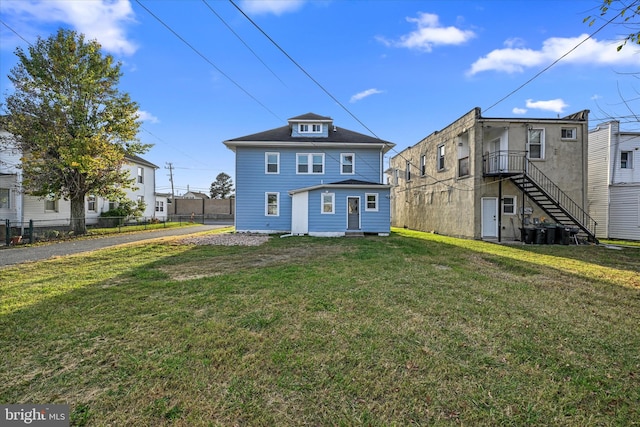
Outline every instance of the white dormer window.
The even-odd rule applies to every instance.
[[[310,124],[302,123],[298,125],[298,129],[299,133],[322,133],[322,125],[320,124]]]

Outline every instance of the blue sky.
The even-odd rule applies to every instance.
[[[640,67],[638,47],[628,46],[617,53],[618,40],[630,30],[613,23],[602,27],[611,16],[599,17],[600,0],[458,1],[235,0],[235,4],[317,82],[313,81],[260,31],[231,2],[224,0],[84,0],[1,0],[0,7],[0,92],[3,99],[11,90],[7,75],[16,62],[15,49],[54,34],[59,27],[72,28],[101,43],[104,51],[122,61],[121,89],[140,105],[141,141],[155,145],[143,157],[161,167],[156,173],[158,191],[170,191],[168,163],[173,163],[176,195],[189,189],[206,192],[218,173],[225,172],[234,177],[234,155],[221,141],[285,125],[288,118],[310,112],[332,117],[336,125],[396,143],[394,155],[478,106],[486,117],[560,117],[585,109],[591,110],[591,128],[612,116],[629,117],[640,87],[634,74]],[[625,130],[640,130],[636,124],[621,119]],[[571,51],[567,56],[525,85],[528,80]],[[589,15],[598,17],[592,26],[582,22]],[[574,49],[598,29],[596,34]]]

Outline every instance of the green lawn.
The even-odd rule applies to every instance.
[[[259,247],[191,246],[176,240],[126,246],[0,270],[0,403],[69,403],[73,425],[153,426],[246,425],[516,425],[639,425],[640,413],[640,249],[632,247],[617,250],[599,246],[505,246],[396,229],[389,237],[344,238],[276,237]]]

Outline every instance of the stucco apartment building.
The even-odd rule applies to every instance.
[[[519,240],[521,236],[520,227],[540,221],[559,223],[574,227],[583,235],[593,238],[596,224],[585,212],[587,200],[588,136],[588,111],[584,110],[563,118],[491,118],[482,116],[480,108],[474,108],[444,128],[434,132],[390,159],[388,178],[393,187],[391,193],[391,225],[464,238],[492,240]]]

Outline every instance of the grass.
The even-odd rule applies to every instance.
[[[0,270],[0,403],[70,403],[72,425],[447,425],[637,425],[640,418],[640,249],[613,250],[600,246],[505,246],[396,229],[390,236],[356,239],[274,238],[260,247],[188,246],[176,239],[115,248]]]

